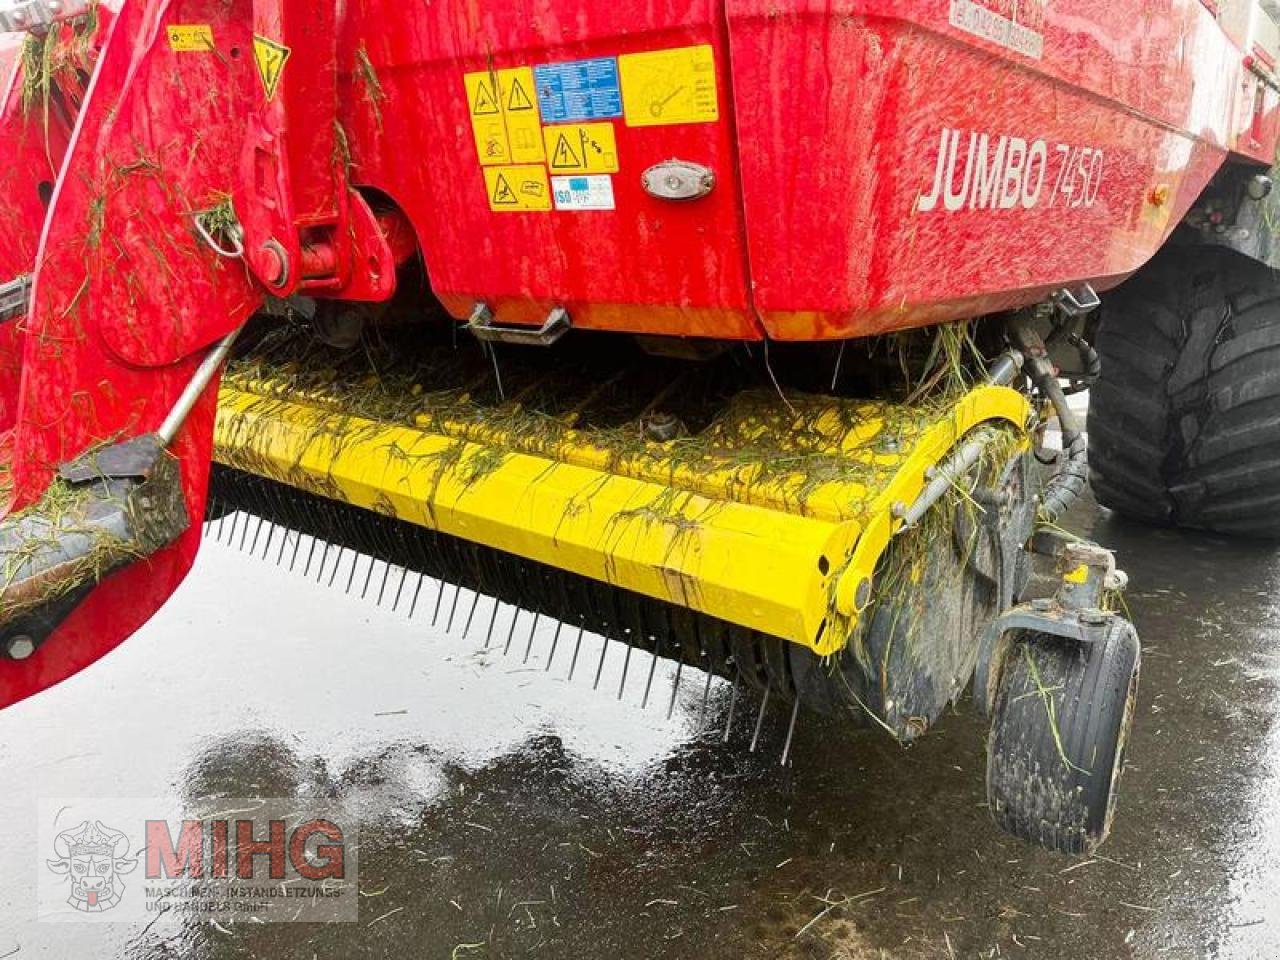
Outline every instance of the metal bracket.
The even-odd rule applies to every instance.
[[[568,311],[559,307],[553,309],[542,326],[536,330],[528,328],[500,326],[495,324],[493,313],[486,303],[477,303],[466,326],[474,336],[481,341],[533,346],[552,346],[567,333],[572,325]]]
[[[1065,315],[1074,318],[1085,316],[1091,313],[1101,305],[1101,300],[1090,284],[1085,283],[1074,291],[1066,287],[1051,296],[1051,301],[1055,307]]]
[[[29,510],[0,522],[0,555],[9,577],[0,592],[0,653],[16,660],[31,656],[104,577],[175,542],[190,527],[178,461],[164,450],[161,438],[153,434],[89,452],[59,469],[64,491],[56,502],[47,498]]]
[[[5,322],[23,316],[28,312],[32,282],[32,275],[24,275],[0,286],[0,322]]]
[[[1057,557],[1060,584],[1054,597],[1033,600],[1010,609],[992,621],[981,640],[974,678],[975,699],[988,717],[999,687],[1005,659],[1016,632],[1035,632],[1079,643],[1105,642],[1119,615],[1101,608],[1105,592],[1122,590],[1127,584],[1127,576],[1116,568],[1113,552],[1091,542],[1070,540],[1057,534],[1040,532],[1032,539],[1032,552]]]
[[[29,32],[44,33],[57,22],[79,16],[88,12],[91,0],[20,0],[16,4],[0,9],[0,33],[14,33]]]

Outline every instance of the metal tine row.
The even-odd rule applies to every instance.
[[[593,689],[600,689],[612,643],[621,643],[624,652],[616,699],[624,700],[634,654],[642,649],[650,654],[639,708],[649,708],[664,640],[650,630],[643,648],[626,640],[635,635],[633,628],[614,622],[611,636],[589,631],[583,623],[571,623],[539,610],[512,605],[488,593],[463,587],[426,571],[427,564],[396,564],[347,544],[367,539],[367,532],[338,529],[339,542],[325,539],[215,500],[211,504],[211,519],[204,524],[204,536],[281,567],[304,576],[331,587],[340,584],[348,597],[354,593],[380,607],[388,603],[393,613],[405,608],[407,618],[416,619],[419,610],[430,611],[430,626],[469,640],[476,625],[484,624],[483,647],[487,650],[500,643],[504,657],[516,650],[525,666],[534,658],[534,648],[540,627],[555,624],[543,669],[550,673],[565,635],[572,638],[566,680],[572,682],[582,661],[584,641],[591,636],[601,643],[592,681]],[[714,675],[706,649],[698,650],[703,666],[688,664],[683,650],[674,658],[675,668],[664,714],[668,720],[674,716],[687,666],[704,672],[695,728],[698,736],[707,732]],[[735,670],[720,738],[726,744],[732,738],[745,683],[741,670]],[[749,753],[756,753],[760,745],[773,690],[766,684],[750,728]],[[779,765],[789,765],[800,706],[798,698],[791,706]],[[306,501],[300,506],[316,529],[335,518],[317,516],[314,505]],[[417,552],[423,548],[402,538],[397,555]],[[511,615],[502,623],[504,606]]]

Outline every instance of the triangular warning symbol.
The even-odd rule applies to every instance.
[[[551,162],[552,167],[558,169],[577,169],[583,166],[582,161],[574,150],[565,134],[560,133],[558,139]]]
[[[478,85],[472,107],[472,115],[477,116],[494,115],[500,112],[496,96],[492,88],[488,82],[482,80]]]
[[[518,205],[519,201],[506,178],[504,174],[498,173],[496,180],[492,199],[493,205]]]
[[[512,81],[512,88],[508,100],[507,109],[510,111],[524,111],[533,109],[533,105],[523,85],[517,77]]]
[[[285,66],[291,54],[290,48],[261,36],[255,35],[253,40],[255,59],[268,102],[274,98]]]

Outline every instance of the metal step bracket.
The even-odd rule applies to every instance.
[[[477,303],[468,321],[467,327],[477,339],[481,341],[530,346],[552,346],[568,332],[572,325],[568,311],[561,307],[553,309],[542,326],[537,329],[497,325],[492,311],[488,305],[482,302]]]

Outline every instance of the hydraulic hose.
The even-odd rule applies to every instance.
[[[1044,343],[1036,332],[1028,326],[1018,326],[1013,331],[1015,341],[1026,357],[1024,369],[1029,375],[1036,389],[1051,402],[1058,417],[1061,428],[1064,453],[1060,469],[1048,482],[1043,490],[1039,516],[1041,522],[1052,524],[1057,522],[1085,491],[1088,483],[1088,450],[1082,424],[1070,406],[1053,364],[1049,361]]]

